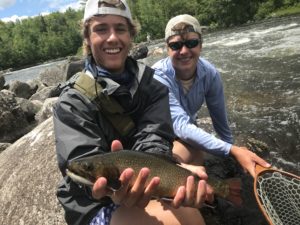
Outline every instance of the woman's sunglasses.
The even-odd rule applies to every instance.
[[[180,50],[183,46],[185,46],[190,49],[194,48],[200,44],[201,42],[201,40],[199,39],[192,39],[183,41],[170,42],[168,43],[168,47],[172,49],[174,51]]]

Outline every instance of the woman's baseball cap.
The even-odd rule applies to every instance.
[[[177,24],[184,23],[192,26],[192,29],[188,31],[191,32],[196,32],[200,34],[200,35],[202,34],[202,30],[200,24],[196,18],[192,16],[187,14],[182,14],[184,15],[179,15],[175,17],[171,18],[167,24],[165,31],[165,40],[167,41],[169,37],[180,34],[182,31],[175,30],[174,28]]]
[[[127,0],[88,0],[86,4],[84,14],[84,18],[83,20],[84,22],[88,20],[92,17],[98,15],[116,15],[124,17],[128,19],[133,24],[131,13],[128,5],[126,1]]]

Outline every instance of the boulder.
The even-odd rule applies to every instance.
[[[13,92],[18,97],[22,98],[29,99],[34,92],[34,90],[32,90],[30,85],[25,82],[20,81],[16,80],[15,80],[11,82],[9,89],[9,91]]]
[[[53,106],[57,101],[58,97],[52,97],[54,98],[49,98],[45,100],[44,104],[42,106],[41,110],[35,115],[35,119],[38,123],[42,123],[43,121],[47,119],[53,115]]]
[[[38,79],[46,86],[55,86],[59,83],[63,81],[64,81],[64,76],[65,66],[67,66],[63,64],[63,65],[56,66],[49,68],[44,71],[40,73]]]
[[[0,143],[0,153],[10,146],[12,144],[8,143]]]
[[[1,210],[0,219],[0,224],[12,225],[15,224],[29,224],[58,225],[66,224],[64,221],[64,213],[62,208],[58,202],[56,196],[56,188],[61,176],[57,164],[55,150],[53,126],[52,116],[29,133],[21,138],[0,154],[0,206]]]
[[[42,107],[42,105],[43,103],[39,101],[31,101],[27,99],[21,98],[16,97],[17,104],[20,106],[26,117],[26,119],[29,123],[34,122],[35,122],[35,120],[34,118],[36,114]]]
[[[7,90],[1,90],[0,93],[0,142],[7,142],[11,143],[30,131],[31,129],[29,122],[27,120],[26,114],[25,114],[20,106],[17,102],[15,95],[15,94]]]
[[[52,96],[53,90],[57,87],[55,86],[47,86],[49,87],[45,87],[41,89],[30,97],[30,100],[36,100],[44,102],[46,99]]]
[[[72,76],[78,72],[82,71],[84,68],[84,64],[85,60],[84,59],[80,59],[75,61],[70,61],[67,66],[66,72],[65,73],[65,77],[64,79],[65,81],[72,77]]]
[[[137,60],[140,59],[146,58],[148,54],[148,48],[145,44],[142,44],[138,45],[132,48],[131,52],[130,53],[131,57]]]
[[[0,72],[0,89],[1,91],[4,87],[5,83],[5,79],[4,74]]]

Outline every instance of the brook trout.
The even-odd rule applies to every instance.
[[[150,168],[150,174],[148,180],[154,177],[160,177],[160,183],[153,197],[162,198],[173,198],[180,186],[186,186],[186,181],[188,176],[194,176],[196,183],[199,181],[199,177],[188,170],[179,166],[175,161],[165,156],[162,156],[155,154],[125,150],[114,152],[112,152],[71,161],[67,168],[67,174],[74,182],[92,186],[99,177],[105,177],[107,180],[107,185],[114,190],[118,190],[120,188],[121,184],[119,180],[120,174],[127,168],[131,168],[136,172],[145,167]],[[228,198],[230,194],[230,182],[213,179],[209,179],[208,183],[213,187],[216,194],[224,198]],[[136,178],[134,176],[133,182]]]

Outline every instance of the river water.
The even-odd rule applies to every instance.
[[[300,176],[300,80],[300,17],[285,18],[267,21],[263,23],[250,25],[206,35],[204,41],[203,56],[213,62],[220,71],[222,75],[229,114],[229,119],[237,141],[245,144],[249,138],[254,138],[265,143],[269,146],[268,153],[264,156],[276,166],[296,173]]]
[[[260,154],[275,166],[300,175],[300,68],[300,16],[266,21],[262,23],[254,24],[212,33],[204,34],[204,39],[202,56],[214,64],[220,71],[223,79],[230,124],[238,144],[245,145],[252,138],[268,145],[267,151]],[[53,63],[14,72],[6,76],[7,82],[14,79],[25,80],[31,79],[45,69],[56,64]],[[143,60],[150,65],[163,56],[159,55]],[[149,47],[149,52],[158,47],[164,47],[163,42]],[[205,111],[199,111],[200,117],[205,115]],[[60,61],[55,63],[64,63]]]

